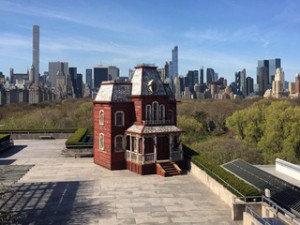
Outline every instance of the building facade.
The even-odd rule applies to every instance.
[[[174,95],[168,84],[163,83],[155,66],[151,65],[138,65],[130,82],[124,83],[119,83],[116,81],[103,82],[98,92],[94,102],[94,162],[104,167],[112,170],[121,169],[127,169],[140,174],[153,174],[162,172],[161,167],[163,162],[171,164],[176,172],[180,173],[180,170],[175,163],[181,164],[183,159],[181,142],[182,130],[176,126],[176,100]]]
[[[95,66],[94,69],[94,87],[97,91],[98,90],[100,86],[103,81],[117,80],[119,76],[119,68],[118,68],[114,66]]]
[[[49,68],[48,66],[49,76],[49,82],[51,87],[56,88],[60,88],[58,83],[57,82],[57,77],[58,75],[62,75],[66,77],[69,76],[69,69],[68,62],[62,62],[58,61],[56,62],[49,62]],[[67,81],[67,78],[64,79]],[[61,80],[61,78],[58,79]]]

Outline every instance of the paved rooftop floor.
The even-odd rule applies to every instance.
[[[15,140],[15,147],[0,154],[0,165],[34,165],[12,188],[13,192],[7,194],[2,202],[1,206],[20,213],[19,218],[21,224],[99,224],[103,225],[120,224],[222,224],[239,224],[232,221],[229,207],[224,203],[205,186],[190,174],[165,178],[157,175],[141,176],[126,170],[118,171],[110,171],[94,164],[92,158],[67,158],[61,155],[65,140]]]

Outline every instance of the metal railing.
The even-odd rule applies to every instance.
[[[251,215],[251,216],[257,220],[263,225],[272,225],[268,222],[252,209],[248,206],[246,206],[246,212]]]
[[[154,162],[155,160],[155,153],[148,153],[144,155],[143,158],[143,162],[146,162],[144,163],[149,162]]]
[[[142,161],[142,157],[141,154],[140,154],[136,152],[126,150],[126,159],[127,161],[131,161],[137,163],[141,162]]]
[[[155,160],[155,155],[157,154],[153,153],[148,153],[143,155],[139,153],[127,150],[126,149],[125,156],[127,161],[135,162],[136,163],[140,163],[144,164],[145,163],[154,162]]]
[[[146,125],[168,125],[173,124],[173,121],[169,120],[145,120],[142,122]]]

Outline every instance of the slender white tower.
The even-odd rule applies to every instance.
[[[173,75],[172,79],[173,78],[176,76],[178,76],[178,46],[175,46],[172,50],[172,67],[173,65],[172,72],[172,77]]]
[[[37,83],[39,80],[39,27],[38,25],[34,25],[33,28],[33,64],[34,72],[33,81]]]

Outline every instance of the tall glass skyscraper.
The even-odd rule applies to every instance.
[[[175,46],[172,50],[172,73],[171,75],[173,79],[177,74],[178,76],[178,46]]]
[[[33,78],[34,82],[38,82],[39,80],[39,27],[38,25],[34,25],[33,28],[33,69],[34,73]]]

